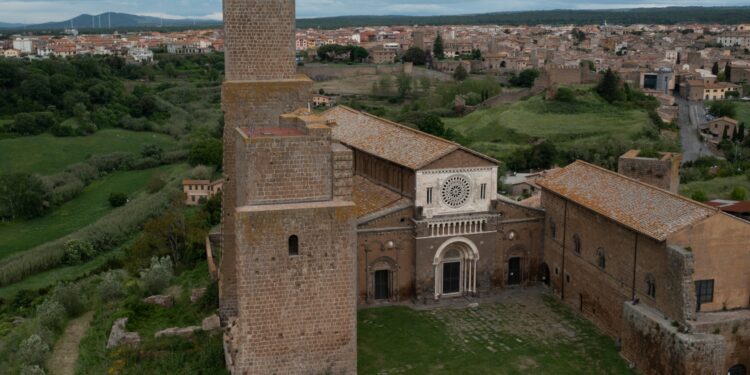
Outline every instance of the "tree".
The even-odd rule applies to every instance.
[[[425,65],[427,60],[427,56],[424,50],[418,47],[410,47],[405,53],[402,58],[404,62],[410,62],[417,66]]]
[[[433,45],[433,54],[437,59],[441,60],[445,58],[443,42],[442,36],[438,33]]]
[[[704,202],[708,201],[708,197],[706,193],[704,191],[700,190],[697,191],[696,191],[691,195],[691,199],[692,199],[699,202]]]
[[[348,46],[351,48],[350,55],[350,60],[353,62],[362,62],[369,57],[369,52],[364,48],[360,46]]]
[[[437,115],[431,114],[427,114],[420,119],[422,120],[418,120],[417,126],[420,131],[441,137],[445,134],[446,130],[444,125],[441,119]]]
[[[124,193],[117,192],[113,192],[109,194],[108,201],[110,205],[110,206],[116,208],[116,207],[120,207],[126,204],[128,200],[128,196]]]
[[[597,93],[608,102],[611,103],[623,99],[623,92],[620,86],[620,76],[609,67],[600,80],[600,81],[596,88]]]
[[[529,88],[533,87],[535,80],[539,77],[540,73],[539,71],[535,69],[530,68],[522,71],[517,75],[513,75],[510,80],[510,84],[514,86],[521,87],[525,87]]]
[[[403,99],[404,98],[411,93],[412,89],[412,78],[405,74],[400,74],[397,78],[397,83],[399,95],[399,98]]]
[[[453,78],[458,81],[463,81],[468,78],[468,73],[461,63],[459,63],[453,74]]]
[[[13,173],[0,175],[0,219],[7,219],[11,220],[22,219],[28,219],[41,216],[49,207],[52,196],[51,192],[45,185],[40,177],[26,173]]]
[[[736,107],[735,103],[728,101],[714,101],[709,106],[709,114],[715,117],[725,117],[735,118],[736,114]]]
[[[472,60],[482,60],[482,54],[480,49],[472,49],[472,57],[471,55]]]
[[[718,76],[718,75],[720,71],[719,67],[718,62],[715,62],[713,65],[711,70],[712,74]]]
[[[747,190],[741,187],[736,187],[731,193],[731,198],[732,200],[743,201],[747,199]]]
[[[192,144],[188,154],[188,160],[191,165],[210,165],[215,166],[219,169],[221,168],[223,156],[223,145],[221,141],[213,138],[202,138]]]

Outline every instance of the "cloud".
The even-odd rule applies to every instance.
[[[727,6],[748,5],[747,0],[503,0],[378,0],[297,0],[297,13],[300,18],[349,15],[433,15],[478,13],[506,11],[553,9],[599,9],[698,5],[707,6]],[[156,15],[173,18],[221,19],[222,0],[17,0],[0,0],[0,22],[12,22],[35,23],[65,20],[84,13],[98,14],[110,11],[147,15]]]

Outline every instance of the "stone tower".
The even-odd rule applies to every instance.
[[[680,169],[682,158],[681,154],[666,152],[660,153],[658,158],[647,157],[641,156],[640,150],[630,150],[618,158],[618,173],[651,185],[671,192],[677,194],[679,190],[680,176]]]
[[[228,329],[224,339],[227,364],[233,374],[356,374],[356,252],[355,212],[351,197],[353,155],[350,150],[332,141],[330,123],[306,111],[312,82],[306,77],[297,75],[294,48],[295,0],[224,0],[226,79],[221,93],[225,116],[224,153],[225,184],[222,221],[223,249],[220,270],[220,312]]]

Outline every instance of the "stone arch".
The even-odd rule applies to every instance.
[[[731,367],[730,367],[728,371],[728,375],[746,375],[747,371],[746,372],[746,367],[742,364],[737,364]]]
[[[397,262],[388,256],[381,256],[370,262],[367,267],[367,297],[368,301],[376,301],[376,273],[380,271],[387,272],[388,278],[388,294],[387,301],[398,301],[399,291],[398,284],[399,266]]]
[[[525,283],[529,277],[529,261],[528,250],[524,244],[515,244],[508,249],[505,255],[504,270],[504,280],[506,281],[506,285],[517,285]]]
[[[456,237],[450,239],[442,244],[436,252],[433,263],[434,267],[435,293],[435,300],[445,296],[458,296],[476,293],[477,267],[477,263],[479,259],[479,254],[478,249],[472,241],[464,237]]]

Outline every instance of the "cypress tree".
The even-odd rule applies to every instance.
[[[433,46],[433,53],[435,57],[441,60],[445,58],[443,42],[442,36],[438,33]]]
[[[596,89],[597,93],[609,103],[613,103],[613,102],[621,99],[623,94],[620,88],[620,77],[614,72],[609,67],[602,77]]]
[[[725,67],[725,80],[728,82],[732,82],[731,77],[731,66],[729,62],[728,61]]]
[[[718,62],[715,62],[713,65],[712,69],[711,71],[713,75],[718,75],[719,73],[719,67]]]

